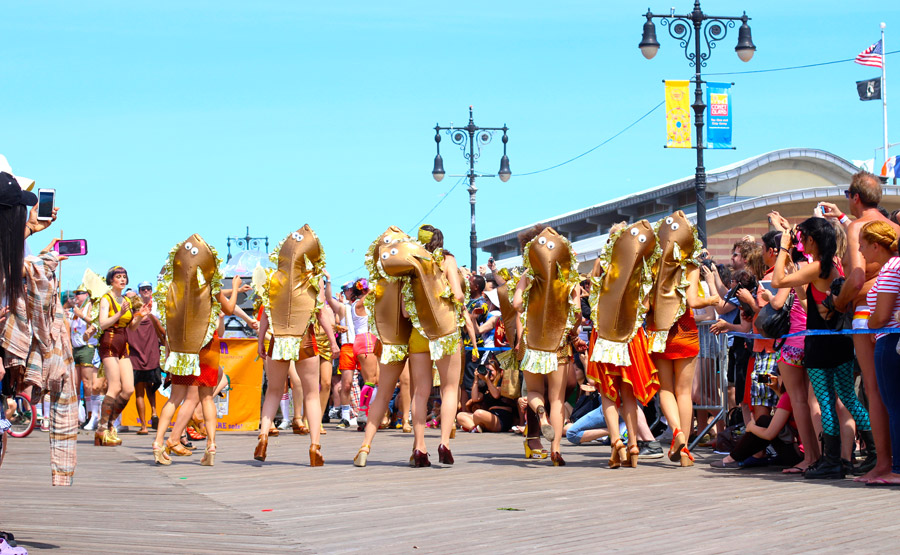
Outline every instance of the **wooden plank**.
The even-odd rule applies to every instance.
[[[866,551],[891,551],[900,525],[897,490],[864,487],[849,480],[816,482],[783,475],[776,469],[719,472],[703,464],[717,457],[700,450],[696,467],[683,470],[666,460],[644,462],[636,469],[606,469],[609,447],[563,445],[567,467],[553,468],[548,461],[524,461],[520,437],[504,434],[460,434],[452,443],[456,465],[408,469],[412,437],[393,430],[378,432],[366,469],[351,466],[363,434],[330,426],[322,441],[326,467],[308,467],[308,438],[287,434],[270,440],[268,461],[262,464],[251,459],[256,440],[252,434],[219,434],[216,467],[199,467],[200,452],[165,467],[153,465],[149,437],[122,433],[124,444],[116,448],[93,448],[88,433],[80,436],[75,487],[51,488],[47,436],[39,431],[25,439],[10,439],[8,456],[0,474],[3,491],[15,493],[15,504],[3,512],[2,529],[12,531],[31,552],[54,549],[61,553],[395,552],[436,553],[477,549],[493,552],[536,551],[576,552],[588,550],[726,552],[779,549],[788,552],[858,548],[863,537]],[[428,447],[435,453],[438,440],[435,430],[428,430]]]

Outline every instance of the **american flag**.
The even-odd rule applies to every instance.
[[[883,68],[883,52],[881,39],[878,42],[857,55],[855,62],[862,65],[880,68]]]

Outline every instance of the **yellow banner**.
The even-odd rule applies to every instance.
[[[672,81],[666,80],[665,85],[666,117],[667,136],[665,145],[669,148],[688,148],[692,147],[691,132],[691,117],[689,97],[689,81],[684,80]]]
[[[256,431],[259,426],[263,365],[262,360],[257,358],[257,339],[222,339],[220,345],[220,365],[229,379],[229,385],[224,392],[224,397],[215,397],[219,417],[217,431]],[[139,425],[133,396],[122,413],[122,425],[133,426]],[[167,399],[168,391],[156,392],[157,413],[161,410]],[[145,417],[149,419],[150,411],[145,398]]]

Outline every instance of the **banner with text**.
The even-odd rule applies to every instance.
[[[259,422],[262,388],[263,363],[257,354],[257,339],[248,339],[230,338],[220,340],[220,365],[228,379],[228,384],[223,391],[223,395],[215,397],[218,421],[217,431],[257,431]],[[122,424],[129,426],[139,425],[133,396],[122,414]],[[158,413],[169,396],[170,389],[160,389],[156,394],[156,404]],[[145,418],[149,417],[150,410],[147,405]]]
[[[691,148],[692,144],[690,124],[691,118],[689,95],[689,81],[683,80],[672,81],[666,80],[665,84],[666,118],[666,129],[667,133],[666,148]]]
[[[730,83],[716,83],[708,82],[707,87],[708,127],[706,149],[732,149],[732,96]]]

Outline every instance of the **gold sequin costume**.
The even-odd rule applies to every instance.
[[[382,347],[380,363],[385,364],[404,361],[408,357],[410,337],[413,330],[412,321],[402,315],[404,278],[386,275],[378,262],[384,254],[390,255],[396,244],[402,241],[408,241],[412,239],[396,226],[391,226],[372,243],[366,253],[365,263],[370,275],[370,285],[374,287],[373,293],[366,296],[365,304],[369,317],[369,330],[381,341]]]

